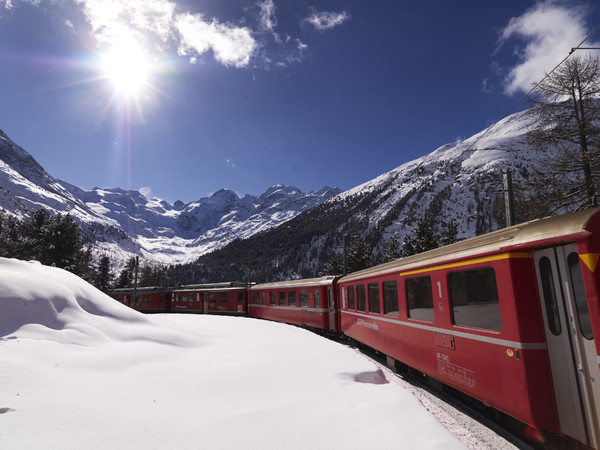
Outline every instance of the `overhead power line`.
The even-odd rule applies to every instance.
[[[599,23],[583,40],[578,46],[572,48],[568,55],[562,60],[549,72],[539,81],[524,95],[495,122],[482,133],[480,137],[475,140],[468,148],[461,153],[461,157],[465,153],[472,150],[472,148],[492,130],[498,123],[509,115],[524,99],[528,98],[531,93],[538,88],[541,83],[553,73],[577,50],[581,50],[600,49],[599,47],[581,47],[600,27]]]

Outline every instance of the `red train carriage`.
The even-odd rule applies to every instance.
[[[228,282],[224,283],[202,284],[183,286],[174,290],[171,305],[171,312],[213,313],[220,314],[246,315],[247,311],[247,284],[238,282]]]
[[[134,295],[134,288],[122,288],[111,291],[109,295],[125,305],[142,312],[170,312],[171,297],[170,288],[154,287],[141,287],[136,290],[136,298],[135,302],[133,301]]]
[[[342,277],[337,284],[341,301],[341,329],[345,334],[518,419],[534,428],[569,437],[595,448],[600,446],[600,352],[596,337],[600,336],[600,312],[598,302],[600,287],[600,211],[595,209],[569,215],[533,221]],[[278,306],[262,303],[250,306],[264,315],[276,313]],[[269,300],[272,291],[278,299],[278,287],[260,288]]]
[[[334,286],[337,277],[327,277],[260,284],[253,286],[249,289],[249,316],[299,325],[334,332],[339,332],[339,317],[337,313],[338,307]]]

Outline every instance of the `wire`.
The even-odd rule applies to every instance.
[[[540,84],[547,78],[573,54],[576,50],[580,49],[583,44],[600,28],[600,24],[598,24],[583,40],[577,47],[572,48],[568,55],[561,61],[526,93],[494,123],[483,132],[480,137],[475,140],[467,149],[462,152],[460,156],[469,151],[482,139],[501,121],[509,115],[524,99],[529,97],[532,92],[537,89]]]

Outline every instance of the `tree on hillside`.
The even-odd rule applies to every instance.
[[[438,238],[439,246],[445,246],[457,242],[458,232],[458,227],[455,221],[452,218],[446,225],[444,229],[441,232]]]
[[[431,225],[423,219],[419,219],[408,235],[404,239],[401,250],[401,256],[405,257],[420,253],[457,242],[458,231],[458,227],[454,220],[450,220],[441,231],[439,235],[435,234]]]
[[[326,263],[321,271],[322,275],[339,275],[343,274],[343,255],[336,252],[327,263]]]
[[[0,211],[0,257],[19,258],[22,247],[22,230],[21,223],[11,216]]]
[[[360,234],[351,234],[347,248],[347,269],[348,273],[358,271],[370,267],[372,258],[372,250],[369,248]]]
[[[412,229],[410,234],[406,235],[403,242],[401,251],[403,257],[409,256],[427,251],[439,247],[437,238],[434,234],[431,224],[420,218]]]
[[[389,240],[384,243],[383,248],[383,252],[382,263],[390,262],[395,260],[401,258],[402,254],[401,246],[398,240],[394,235]]]
[[[97,267],[94,285],[100,290],[106,292],[110,289],[113,277],[113,275],[110,269],[110,258],[105,255],[100,260]]]
[[[45,243],[46,247],[45,252],[46,261],[41,262],[75,272],[81,260],[85,258],[86,251],[83,247],[83,241],[77,224],[69,214],[63,215],[59,213],[49,219],[49,224],[45,238]]]
[[[537,97],[532,100],[537,117],[536,130],[530,133],[530,143],[540,152],[545,154],[554,147],[557,151],[555,158],[544,157],[540,185],[547,188],[539,201],[552,202],[552,210],[569,209],[581,209],[597,205],[598,194],[600,190],[600,81],[600,66],[598,57],[589,56],[585,57],[574,56],[568,60],[539,84],[536,90]]]
[[[127,262],[125,266],[121,271],[119,275],[115,284],[115,288],[119,288],[132,287],[134,283],[135,270],[136,264],[136,257],[131,257]]]

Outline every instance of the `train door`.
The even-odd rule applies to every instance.
[[[328,286],[327,291],[328,304],[329,314],[328,313],[329,319],[329,327],[330,331],[335,331],[335,305],[332,286]]]
[[[548,349],[560,423],[562,433],[597,449],[600,442],[600,426],[598,418],[600,406],[600,373],[586,296],[584,289],[579,256],[575,245],[568,245],[534,252],[534,257],[547,340]]]
[[[206,292],[204,294],[204,313],[206,314],[208,313],[209,299],[209,294],[210,293]]]

